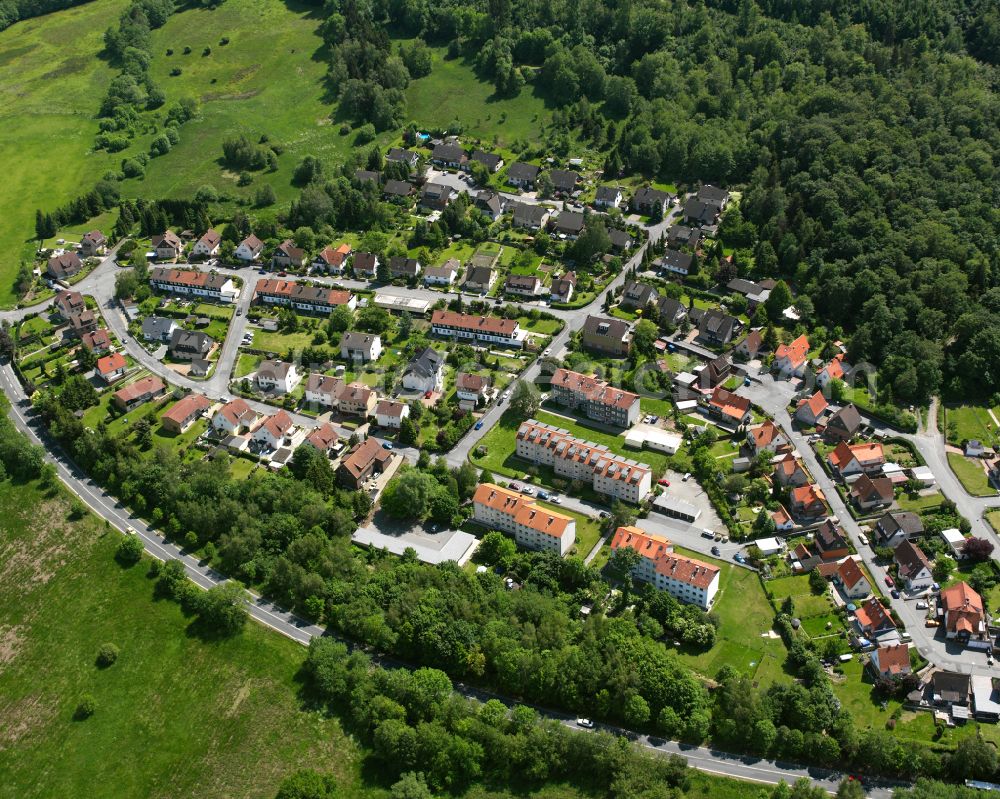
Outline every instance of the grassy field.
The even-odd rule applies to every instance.
[[[562,506],[538,500],[539,505],[546,508],[574,518],[576,522],[576,535],[575,546],[579,557],[586,558],[601,537],[600,525],[597,519],[589,517],[581,513],[569,510]]]
[[[68,523],[66,500],[43,496],[36,488],[0,483],[0,510],[5,520],[0,541],[0,597],[4,607],[4,624],[0,626],[0,718],[0,796],[35,797],[88,795],[98,797],[273,796],[284,774],[314,763],[337,774],[348,795],[363,795],[358,784],[359,751],[334,721],[301,709],[295,676],[305,651],[298,645],[253,624],[234,640],[206,643],[188,631],[189,622],[173,602],[153,601],[153,587],[142,566],[124,570],[112,559],[118,536],[92,519]],[[113,642],[122,650],[117,663],[104,671],[94,665],[97,650],[105,642]],[[73,712],[83,692],[95,696],[98,711],[86,722],[73,721]]]
[[[988,409],[982,406],[963,405],[945,408],[946,427],[948,442],[959,447],[964,440],[976,439],[992,444],[996,441],[997,430],[989,414]]]
[[[958,453],[951,452],[947,453],[949,465],[967,491],[974,496],[993,496],[995,491],[989,483],[985,472],[981,466],[979,461],[975,459],[969,459]]]
[[[125,0],[100,0],[53,14],[21,22],[0,33],[0,163],[6,165],[0,195],[0,306],[14,305],[13,280],[22,257],[32,257],[35,208],[54,209],[91,187],[107,169],[117,165],[121,156],[89,152],[99,126],[94,115],[114,72],[97,57],[103,46],[102,32],[126,5]]]

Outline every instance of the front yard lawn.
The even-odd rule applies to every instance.
[[[964,405],[962,406],[945,408],[947,439],[950,444],[961,446],[962,442],[971,439],[976,439],[989,443],[993,443],[997,432],[986,408],[981,406]]]
[[[947,455],[950,466],[966,490],[974,496],[991,496],[996,493],[987,480],[986,473],[977,460],[970,459],[958,453],[950,452]]]
[[[944,498],[940,491],[935,491],[926,495],[901,493],[897,499],[897,503],[902,510],[917,512],[921,512],[936,508],[940,505]]]
[[[562,506],[539,500],[537,504],[542,507],[570,516],[576,520],[576,538],[575,543],[576,555],[582,559],[586,558],[601,537],[601,531],[599,521],[584,514],[569,510]]]

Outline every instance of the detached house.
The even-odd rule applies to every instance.
[[[264,244],[261,240],[251,233],[238,245],[234,252],[234,257],[247,263],[251,263],[257,261],[260,257],[264,248]]]
[[[102,329],[92,331],[81,334],[81,344],[90,352],[98,355],[106,353],[110,351],[112,342],[107,331]]]
[[[116,381],[125,375],[128,367],[127,362],[123,355],[119,353],[112,353],[112,354],[99,358],[96,363],[96,372],[106,384],[110,384]]]
[[[615,208],[619,207],[623,201],[624,197],[622,187],[602,185],[597,188],[594,204],[596,208],[604,209]]]
[[[582,341],[584,348],[617,357],[625,357],[629,354],[631,347],[631,326],[626,322],[619,319],[588,315],[583,326]]]
[[[825,437],[832,440],[846,441],[855,436],[860,428],[862,420],[859,412],[853,404],[845,406],[832,415],[827,422],[823,432]]]
[[[61,291],[56,296],[54,302],[54,306],[59,316],[64,320],[68,320],[76,314],[80,313],[86,309],[86,303],[83,297],[79,292],[73,291]]]
[[[186,431],[211,407],[212,403],[208,398],[201,394],[191,394],[182,398],[171,408],[161,416],[162,426],[167,430],[178,435]]]
[[[540,293],[542,289],[542,284],[540,279],[534,275],[512,275],[507,276],[504,286],[505,293],[524,297],[533,298],[537,297]]]
[[[813,483],[791,489],[790,510],[797,517],[801,519],[817,519],[826,515],[826,506],[825,497],[821,488]]]
[[[368,333],[348,331],[342,335],[341,341],[340,358],[365,363],[377,360],[381,356],[382,348],[380,336]]]
[[[307,378],[305,389],[305,402],[327,408],[337,408],[339,400],[339,395],[344,386],[344,380],[319,373],[310,373]]]
[[[378,402],[375,408],[375,412],[376,424],[380,427],[392,429],[400,429],[402,420],[410,415],[410,408],[406,403],[398,401],[383,399]]]
[[[83,260],[74,252],[65,252],[50,257],[47,262],[47,272],[49,276],[57,280],[62,280],[75,275],[81,271],[83,267]]]
[[[782,344],[777,347],[772,365],[772,369],[784,377],[802,377],[808,360],[808,354],[810,347],[809,341],[805,335],[801,335],[789,344]]]
[[[727,390],[720,386],[716,386],[708,403],[709,414],[736,427],[748,424],[751,419],[751,403],[749,399]]]
[[[272,256],[272,264],[274,268],[287,268],[291,267],[298,268],[305,266],[306,260],[306,255],[305,250],[296,246],[292,240],[287,239],[277,247]]]
[[[834,575],[834,581],[846,599],[862,599],[870,595],[873,589],[870,582],[855,560],[847,557],[840,565]]]
[[[843,354],[838,354],[817,373],[816,378],[817,385],[824,391],[833,380],[842,380],[845,374],[843,359]]]
[[[911,674],[911,669],[908,644],[903,643],[890,645],[881,646],[872,652],[870,656],[868,667],[874,679],[879,680],[891,680]]]
[[[687,276],[692,270],[695,256],[690,253],[674,250],[669,250],[653,262],[653,266],[657,268],[662,272],[676,275]]]
[[[112,399],[117,408],[123,412],[127,412],[147,402],[164,394],[166,388],[164,383],[159,378],[152,376],[146,376],[120,389],[113,394]]]
[[[943,612],[946,637],[964,642],[974,638],[981,640],[989,635],[988,626],[988,619],[981,596],[965,582],[961,582],[941,591],[939,603]]]
[[[800,461],[790,451],[773,459],[772,463],[774,467],[773,477],[782,486],[800,487],[809,483],[809,477]]]
[[[460,401],[470,403],[474,405],[485,396],[486,391],[489,386],[488,379],[475,373],[459,372],[456,376],[456,395]]]
[[[924,526],[919,516],[915,513],[907,511],[888,511],[876,522],[875,529],[877,545],[894,548],[906,540],[911,540],[924,534]]]
[[[776,425],[770,419],[763,423],[749,428],[747,432],[747,443],[754,456],[765,450],[777,453],[789,447],[789,440],[780,427]]]
[[[525,190],[534,190],[540,169],[537,165],[520,162],[515,162],[508,168],[507,183]]]
[[[689,311],[689,316],[694,324],[698,326],[698,334],[697,338],[710,344],[719,345],[729,344],[735,334],[742,327],[742,323],[736,318],[716,310],[703,310],[694,308]]]
[[[367,480],[385,471],[391,462],[393,457],[392,453],[382,447],[377,439],[369,438],[353,446],[342,459],[336,473],[338,481],[341,485],[347,488],[357,490],[362,488]]]
[[[107,240],[103,233],[96,229],[85,234],[81,239],[80,246],[81,254],[85,257],[94,257],[102,255],[106,252]]]
[[[383,196],[390,200],[394,199],[398,200],[410,197],[414,190],[413,186],[407,181],[403,181],[395,179],[391,179],[385,182],[383,189]]]
[[[258,368],[256,375],[257,383],[261,390],[274,392],[278,394],[287,394],[294,390],[302,379],[296,368],[295,364],[277,360],[263,360]]]
[[[893,482],[888,478],[882,477],[870,478],[867,474],[863,474],[851,485],[850,496],[858,508],[865,511],[891,504],[894,498]]]
[[[828,461],[834,474],[844,478],[863,473],[869,474],[880,472],[885,462],[883,448],[880,443],[868,443],[849,445],[842,440],[828,457]]]
[[[828,403],[822,392],[818,390],[808,399],[803,399],[799,401],[795,414],[795,419],[802,424],[808,427],[814,427],[822,419],[826,412],[828,407]]]
[[[421,271],[422,267],[417,259],[409,258],[402,256],[393,256],[389,261],[389,271],[392,278],[414,279],[418,277]]]
[[[338,397],[338,406],[342,414],[358,416],[364,419],[372,415],[378,400],[377,393],[366,385],[357,382],[346,385],[342,388]]]
[[[403,373],[402,382],[403,386],[408,389],[423,392],[442,392],[444,385],[444,357],[437,351],[429,346],[409,361]]]
[[[492,221],[495,221],[502,216],[506,202],[502,196],[495,192],[483,190],[476,197],[474,204],[477,209],[489,216]]]
[[[286,437],[294,428],[293,420],[286,411],[282,410],[266,418],[252,434],[252,439],[270,450],[276,450],[286,443]]]
[[[555,191],[561,194],[571,194],[575,191],[579,178],[579,174],[573,170],[552,169],[549,173],[549,177]]]
[[[550,210],[542,206],[519,202],[514,202],[508,205],[513,205],[513,212],[512,223],[514,227],[525,228],[531,230],[541,230],[546,226],[550,218]]]
[[[578,212],[564,210],[559,213],[553,224],[553,231],[558,235],[573,239],[577,238],[583,230],[585,225],[585,218],[583,214]]]
[[[577,282],[576,274],[572,271],[568,271],[561,277],[553,280],[550,289],[550,301],[553,302],[567,303],[571,302]]]
[[[661,325],[675,326],[679,325],[688,314],[688,310],[681,302],[674,298],[670,297],[660,297],[657,302],[657,308],[658,318]]]
[[[640,214],[663,217],[666,213],[667,208],[674,198],[667,192],[646,186],[637,190],[633,196],[631,205],[634,211]]]
[[[439,166],[443,166],[448,168],[457,169],[464,167],[468,161],[468,157],[462,147],[457,143],[442,143],[434,146],[431,156],[431,161]]]
[[[492,288],[497,278],[497,272],[489,267],[481,266],[473,266],[467,271],[463,289],[468,292],[488,293]]]
[[[173,261],[179,258],[183,253],[183,242],[180,237],[170,230],[166,230],[163,234],[155,235],[151,238],[151,245],[156,254],[157,260],[164,261]]]
[[[185,360],[189,361],[206,358],[214,343],[213,339],[203,332],[186,330],[179,327],[172,332],[169,347],[169,355],[176,360]]]
[[[909,591],[916,591],[930,588],[934,582],[931,565],[927,557],[919,547],[909,541],[903,541],[894,550],[894,560],[898,568],[898,576]]]
[[[672,225],[667,232],[667,246],[672,249],[688,248],[694,251],[697,251],[702,235],[700,229],[679,225]]]
[[[459,261],[456,259],[449,259],[444,265],[428,267],[424,270],[424,284],[429,286],[434,285],[438,285],[449,287],[453,284],[457,277],[459,268]]]
[[[628,281],[624,287],[619,306],[625,310],[633,310],[640,309],[645,310],[658,301],[659,295],[655,287],[648,284],[635,281]]]
[[[303,442],[303,445],[308,445],[322,453],[328,455],[338,448],[339,436],[334,427],[329,423],[325,423],[310,432]]]
[[[376,254],[368,252],[356,252],[353,258],[352,265],[354,273],[359,277],[372,278],[376,276],[379,264],[379,260]]]
[[[236,435],[251,429],[257,420],[258,414],[243,398],[235,398],[216,411],[211,421],[211,426],[217,433],[229,436]]]
[[[504,160],[500,155],[479,150],[475,150],[472,155],[469,163],[465,164],[466,168],[470,168],[472,162],[477,162],[482,164],[491,174],[495,174],[501,169],[504,164]]]
[[[607,230],[608,237],[611,243],[611,247],[614,252],[620,253],[624,252],[634,246],[635,242],[634,238],[625,230],[612,227]]]
[[[192,251],[192,256],[204,258],[217,256],[219,252],[221,241],[221,234],[210,228],[198,240],[193,246]]]
[[[417,165],[419,161],[419,154],[414,151],[407,149],[394,147],[390,148],[385,158],[386,162],[397,162],[406,164],[410,170],[414,169]]]
[[[877,597],[872,596],[860,607],[855,612],[855,624],[858,631],[864,637],[871,639],[895,630],[896,626],[889,613]]]
[[[846,536],[832,519],[826,519],[817,529],[814,536],[814,546],[821,559],[826,562],[839,560],[848,556],[850,552],[850,547]]]
[[[758,353],[762,347],[762,337],[759,330],[751,330],[737,345],[734,352],[746,360],[751,360],[757,357]]]
[[[319,252],[312,262],[312,266],[314,270],[327,272],[333,274],[341,274],[343,271],[348,259],[352,252],[352,247],[348,244],[344,243],[335,248],[328,246]]]
[[[452,199],[452,189],[444,185],[433,183],[426,183],[422,189],[420,197],[420,205],[427,209],[440,211],[445,209]]]

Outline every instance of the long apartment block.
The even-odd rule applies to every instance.
[[[640,416],[640,399],[638,395],[612,386],[599,378],[560,368],[555,371],[550,380],[550,388],[553,400],[558,403],[583,413],[588,418],[608,425],[626,428],[635,423]]]
[[[515,453],[520,457],[532,462],[552,467],[556,474],[570,480],[580,480],[590,483],[595,491],[620,500],[638,504],[648,495],[652,487],[652,470],[650,466],[615,454],[605,446],[575,438],[566,430],[531,419],[521,424],[517,432]]]
[[[280,279],[262,279],[257,282],[255,292],[256,299],[264,303],[289,307],[301,312],[327,314],[338,306],[345,305],[354,311],[357,303],[356,297],[349,291],[317,286],[310,286]]]
[[[569,551],[575,540],[575,521],[572,517],[538,506],[531,498],[490,483],[485,483],[478,486],[473,498],[474,519],[485,526],[504,531],[513,535],[516,543],[525,548],[542,551],[551,551],[563,556]]]

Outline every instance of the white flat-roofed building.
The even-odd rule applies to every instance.
[[[638,425],[627,431],[624,443],[626,447],[638,449],[646,448],[672,455],[676,453],[682,445],[683,439],[681,435],[650,425]]]
[[[485,526],[511,533],[518,545],[534,550],[555,552],[563,557],[571,548],[575,540],[575,521],[572,517],[540,507],[532,500],[519,493],[505,489],[491,483],[479,484],[473,497],[474,519]]]
[[[428,300],[385,294],[376,294],[374,300],[376,307],[382,308],[391,312],[401,313],[405,311],[411,314],[426,315],[427,311],[431,304]]]
[[[956,558],[965,557],[962,548],[964,547],[966,540],[965,536],[956,528],[951,528],[941,531],[940,536],[950,549]]]

